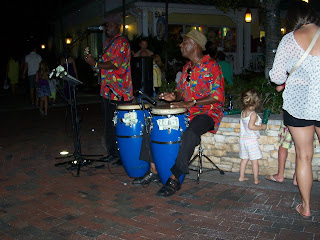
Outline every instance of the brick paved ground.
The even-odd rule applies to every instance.
[[[50,109],[47,119],[41,119],[37,109],[19,110],[1,113],[0,154],[0,197],[0,239],[125,239],[305,239],[320,239],[320,204],[319,183],[315,181],[312,199],[312,220],[303,220],[292,208],[301,199],[296,189],[292,190],[291,180],[281,184],[262,182],[261,186],[255,186],[251,183],[236,183],[237,175],[227,172],[223,177],[217,172],[210,172],[197,184],[192,178],[187,178],[180,191],[170,198],[161,198],[154,196],[160,186],[152,184],[145,188],[130,185],[131,179],[127,176],[122,167],[114,167],[107,165],[101,168],[95,168],[101,163],[95,163],[81,168],[80,177],[72,176],[75,172],[63,166],[55,167],[59,151],[65,149],[73,151],[72,131],[70,125],[70,116],[66,115],[66,108],[61,107]],[[81,130],[82,154],[105,154],[101,142],[102,122],[99,104],[80,105],[79,110],[82,119]]]

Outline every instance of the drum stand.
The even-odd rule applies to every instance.
[[[72,160],[68,160],[64,162],[56,163],[55,166],[59,166],[68,164],[72,165],[69,167],[72,168],[76,167],[77,171],[77,175],[75,176],[79,176],[81,166],[89,165],[90,164],[95,161],[98,162],[104,162],[103,160],[99,160],[88,158],[86,157],[101,157],[104,155],[83,155],[81,152],[80,131],[80,127],[77,108],[76,95],[76,85],[80,83],[71,80],[69,82],[68,80],[70,96],[69,102],[70,106],[70,111],[72,123],[73,136],[74,146],[74,152],[75,153],[66,155],[67,156],[58,157],[55,159],[64,159],[73,157],[73,159]],[[71,86],[72,87],[72,91],[70,91]]]
[[[199,149],[199,153],[195,156],[192,159],[189,163],[189,165],[193,163],[198,157],[199,159],[199,164],[197,168],[191,169],[189,170],[193,170],[197,171],[197,182],[199,185],[200,178],[200,174],[201,174],[206,171],[209,171],[218,170],[222,176],[224,173],[224,171],[219,168],[211,159],[204,154],[203,153],[203,149],[201,144],[201,140],[200,139]],[[203,169],[203,162],[202,157],[204,157],[216,168],[208,169]]]

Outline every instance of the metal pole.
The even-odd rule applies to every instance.
[[[168,55],[168,49],[167,51],[168,47],[168,3],[169,5],[168,0],[166,0],[166,10],[165,14],[166,20],[166,25],[165,36],[166,46],[165,61],[165,69],[167,69]]]
[[[125,28],[125,11],[126,13],[125,4],[125,0],[123,0],[122,3],[123,7],[122,5],[123,15],[123,35],[126,35]]]

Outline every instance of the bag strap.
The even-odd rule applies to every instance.
[[[312,41],[309,46],[305,53],[303,55],[299,60],[292,68],[289,72],[289,76],[298,68],[308,55],[312,49],[316,42],[320,34],[320,28],[319,28],[316,33],[312,40]]]

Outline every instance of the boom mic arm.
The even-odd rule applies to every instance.
[[[94,27],[88,27],[87,30],[96,31],[103,31],[104,30],[104,26],[96,26]]]
[[[148,96],[140,90],[138,90],[137,93],[142,96],[142,98],[146,99],[148,102],[155,106],[157,105],[156,101],[155,100]]]

